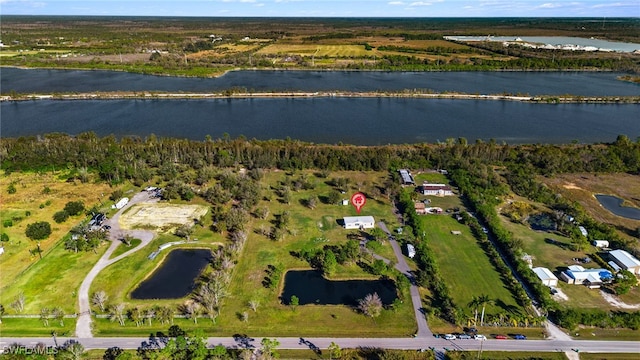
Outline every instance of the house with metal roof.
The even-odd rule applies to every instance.
[[[558,284],[558,278],[547,268],[541,267],[537,267],[532,269],[534,272],[542,282],[545,285],[551,287],[556,287]]]
[[[405,169],[400,169],[399,172],[401,177],[402,185],[415,185],[415,181],[409,170]]]
[[[375,220],[373,216],[356,216],[354,217],[344,217],[344,225],[343,225],[345,229],[369,229],[375,227]]]
[[[608,270],[600,268],[598,269],[586,269],[578,265],[573,265],[568,267],[568,269],[561,273],[561,278],[569,284],[584,285],[590,288],[598,288],[605,282],[613,279],[613,274]]]
[[[609,252],[609,255],[614,262],[620,266],[623,270],[627,270],[634,274],[640,274],[640,261],[628,252],[624,250],[614,250]]]

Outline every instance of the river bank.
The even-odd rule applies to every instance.
[[[540,103],[629,103],[636,104],[640,103],[640,96],[574,96],[570,95],[564,96],[530,96],[502,94],[486,94],[442,93],[428,93],[417,91],[409,91],[393,92],[389,91],[371,92],[326,91],[314,92],[244,92],[231,89],[222,92],[202,93],[192,93],[136,92],[102,92],[59,94],[16,94],[0,96],[0,101],[24,101],[47,100],[105,100],[128,99],[231,99],[268,98],[412,98],[435,99],[482,100],[514,101]]]

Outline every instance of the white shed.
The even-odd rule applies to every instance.
[[[551,287],[556,287],[558,284],[558,279],[549,269],[542,267],[537,267],[532,269],[535,273],[537,275],[544,285]]]
[[[344,229],[367,229],[375,227],[375,220],[373,216],[358,216],[354,217],[344,217]]]
[[[586,237],[588,236],[588,232],[585,227],[581,226],[578,226],[578,228],[582,235]]]
[[[608,248],[609,246],[609,241],[605,240],[593,240],[592,243],[593,246],[600,248]]]

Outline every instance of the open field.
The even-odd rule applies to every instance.
[[[630,234],[634,234],[640,225],[639,221],[625,218],[614,215],[602,207],[594,196],[596,194],[614,195],[625,200],[624,206],[640,207],[640,182],[637,175],[625,174],[562,174],[549,178],[545,178],[541,177],[539,180],[546,184],[563,196],[568,199],[580,203],[591,217],[598,221],[610,224],[616,227],[623,236],[630,239]]]
[[[381,19],[229,18],[149,18],[123,19],[115,17],[63,18],[3,16],[3,41],[5,46],[0,53],[4,65],[122,70],[140,73],[206,77],[219,75],[229,68],[364,69],[421,71],[426,70],[466,70],[531,69],[532,63],[536,69],[582,69],[586,67],[610,70],[613,65],[623,70],[638,71],[637,56],[631,54],[580,52],[556,53],[523,49],[505,51],[501,44],[488,45],[484,44],[465,45],[444,40],[443,35],[546,36],[574,36],[632,42],[636,42],[640,34],[635,19],[621,19],[606,25],[606,29],[592,26],[600,20],[585,19],[579,23],[558,19],[512,19],[507,21],[491,19]],[[571,64],[559,65],[553,61],[561,57]],[[308,60],[313,54],[323,59]],[[522,63],[511,60],[532,60]]]
[[[476,242],[468,227],[460,223],[450,216],[444,215],[425,215],[422,219],[427,230],[426,239],[436,256],[436,262],[439,266],[444,279],[448,286],[455,303],[460,307],[464,309],[467,314],[472,314],[473,310],[466,305],[471,301],[473,296],[489,295],[496,305],[487,305],[486,312],[490,314],[495,314],[499,312],[512,313],[522,313],[523,309],[519,306],[491,264],[487,256]],[[462,235],[452,235],[450,231],[461,231]]]
[[[83,279],[68,275],[91,267],[99,255],[92,253],[72,254],[64,249],[60,241],[73,226],[86,219],[81,215],[72,217],[60,224],[55,223],[52,218],[54,213],[63,209],[67,202],[80,200],[89,208],[107,200],[101,195],[111,193],[108,185],[101,183],[82,183],[78,181],[67,182],[68,173],[59,171],[52,173],[17,173],[0,175],[0,197],[2,205],[0,216],[2,220],[0,232],[7,234],[10,240],[3,244],[5,253],[0,256],[0,267],[2,274],[0,281],[0,301],[10,313],[8,305],[21,290],[28,297],[25,309],[26,314],[39,312],[41,306],[62,306],[66,312],[75,312],[75,302],[67,300]],[[38,242],[29,239],[24,235],[27,225],[39,221],[45,221],[51,224],[52,232],[49,237]],[[16,190],[15,194],[9,194],[7,188],[13,183]],[[51,278],[59,279],[66,284],[55,284]],[[6,226],[5,221],[10,221],[13,226]],[[41,251],[38,255],[38,243]]]
[[[436,262],[456,304],[468,314],[473,314],[473,310],[466,305],[471,301],[473,296],[489,295],[494,303],[486,307],[487,314],[506,313],[522,313],[523,309],[517,304],[511,293],[504,284],[499,274],[492,266],[487,256],[478,244],[467,226],[460,223],[449,214],[445,212],[439,215],[423,215],[421,219],[426,230],[425,238],[436,257]],[[459,196],[440,197],[419,195],[419,199],[427,198],[432,202],[428,205],[440,207],[444,210],[455,208],[465,210]],[[449,184],[444,175],[436,173],[415,174],[416,183],[420,184],[424,181]],[[451,231],[460,231],[461,235],[453,235]]]
[[[119,219],[119,223],[123,229],[132,229],[141,228],[158,231],[165,232],[185,224],[190,224],[206,215],[208,211],[207,206],[195,205],[159,203],[139,203],[126,210]]]

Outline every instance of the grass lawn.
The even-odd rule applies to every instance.
[[[607,340],[630,341],[640,341],[640,330],[622,329],[607,329],[588,327],[584,327],[579,329],[575,333],[569,334],[578,340]]]
[[[76,322],[76,318],[65,318],[63,321],[64,326],[60,326],[60,322],[54,319],[49,319],[49,326],[44,326],[43,322],[37,318],[11,318],[3,317],[2,322],[0,325],[0,334],[5,337],[19,336],[34,337],[51,336],[52,331],[56,332],[57,336],[74,336]]]
[[[257,51],[256,54],[273,55],[291,55],[310,56],[314,55],[318,57],[356,57],[371,56],[378,53],[373,51],[367,51],[363,45],[351,45],[347,44],[343,45],[306,44],[271,44]]]
[[[529,226],[513,222],[504,216],[499,215],[503,226],[512,233],[514,237],[522,240],[524,251],[533,257],[533,267],[541,266],[549,268],[552,271],[556,271],[561,268],[576,264],[573,258],[583,258],[590,252],[595,250],[592,246],[588,245],[581,251],[574,251],[570,249],[571,241],[569,238],[551,232],[532,230]],[[548,238],[553,239],[560,243],[560,245],[554,244],[544,240]]]
[[[522,308],[517,303],[502,281],[499,273],[494,269],[489,260],[472,235],[469,228],[447,215],[426,215],[421,218],[426,230],[426,238],[429,245],[433,250],[436,256],[436,261],[443,277],[449,288],[454,301],[459,306],[464,309],[467,314],[471,314],[473,310],[467,307],[473,296],[488,295],[494,300],[495,305],[487,305],[486,313],[495,313],[502,309],[507,312],[522,312]],[[453,230],[462,231],[462,235],[451,235]]]
[[[583,360],[637,360],[638,357],[638,353],[633,354],[617,353],[580,353],[580,359]]]
[[[140,245],[141,241],[140,239],[135,239],[131,240],[131,245],[127,246],[125,243],[121,242],[111,256],[110,259],[115,258],[120,255],[126,252],[135,248],[139,245]]]
[[[105,242],[96,252],[81,252],[75,253],[64,249],[63,243],[59,242],[51,251],[44,255],[42,260],[34,259],[32,266],[13,280],[2,293],[2,301],[8,313],[12,314],[16,312],[8,306],[19,293],[23,293],[26,299],[23,314],[39,314],[41,309],[45,307],[51,308],[60,306],[66,314],[74,314],[77,310],[77,292],[84,277],[90,270],[109,245]]]

